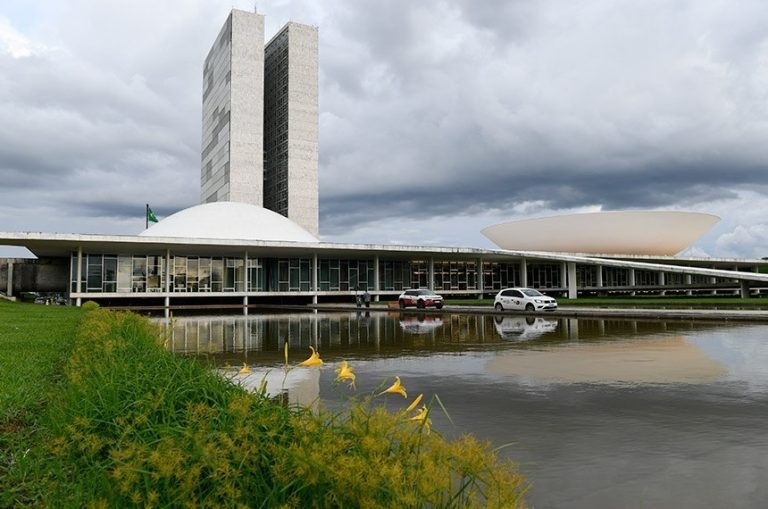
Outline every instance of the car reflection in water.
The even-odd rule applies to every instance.
[[[538,317],[524,316],[495,316],[494,319],[496,331],[502,339],[517,341],[527,341],[535,339],[544,334],[556,331],[558,324],[557,319],[547,319]]]
[[[399,324],[403,331],[409,334],[426,334],[435,330],[443,325],[443,319],[439,316],[421,314],[415,315],[408,315],[400,314]]]

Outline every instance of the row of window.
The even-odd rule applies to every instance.
[[[247,277],[243,258],[186,256],[171,256],[166,272],[166,259],[161,256],[97,255],[87,254],[82,256],[81,291],[119,293],[167,291],[174,292],[239,292],[246,291],[311,291],[311,260],[307,258],[276,259],[270,258],[249,258],[247,262]],[[322,259],[318,260],[318,290],[326,291],[375,290],[375,264],[373,260]],[[384,260],[379,263],[380,289],[393,291],[429,286],[429,262],[425,260],[406,261]],[[433,265],[433,280],[435,290],[471,290],[477,288],[476,262],[437,261]],[[486,289],[494,289],[517,282],[516,277],[510,278],[505,275],[518,270],[514,264],[487,263],[483,266]],[[71,291],[77,292],[77,255],[73,253],[71,269]]]
[[[84,254],[82,258],[80,286],[82,293],[207,292],[312,292],[312,260],[308,258],[247,258],[221,257],[187,256],[171,256],[169,262],[160,255],[118,255]],[[379,291],[399,291],[409,288],[425,288],[430,286],[439,291],[478,290],[478,263],[473,261],[434,261],[432,265],[432,285],[430,285],[430,265],[428,260],[379,260]],[[319,258],[317,270],[317,290],[325,291],[376,290],[376,267],[373,259],[335,259]],[[488,292],[522,285],[520,263],[484,262],[482,266],[482,289]],[[534,288],[564,288],[562,265],[554,263],[530,263],[526,265],[527,286]],[[630,286],[630,269],[602,266],[602,287]],[[598,287],[596,266],[576,265],[577,287]],[[651,286],[660,284],[662,278],[658,272],[635,270],[634,277],[636,286]],[[665,283],[669,285],[685,285],[686,276],[675,273],[663,273]],[[73,253],[71,259],[71,292],[77,292],[77,254]],[[688,280],[693,284],[711,284],[712,278],[704,276],[691,276]]]

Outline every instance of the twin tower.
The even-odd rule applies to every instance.
[[[319,220],[318,187],[318,27],[288,22],[265,46],[264,15],[233,9],[204,61],[203,86],[201,177],[201,202],[228,201],[243,202],[264,207],[287,217],[317,237]]]

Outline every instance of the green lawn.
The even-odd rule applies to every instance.
[[[27,416],[35,411],[59,378],[59,374],[67,353],[71,347],[76,327],[83,315],[81,308],[15,303],[0,298],[0,390],[0,426],[16,425],[23,424]]]
[[[33,487],[38,479],[28,468],[27,454],[41,439],[40,424],[46,409],[46,403],[56,386],[61,383],[63,366],[72,347],[76,328],[84,314],[81,308],[15,303],[0,298],[0,487],[0,506],[7,507],[19,504],[33,503],[26,495],[29,491],[39,491],[45,488]]]

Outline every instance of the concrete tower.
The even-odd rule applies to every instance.
[[[270,40],[265,49],[265,97],[264,120],[265,129],[264,146],[265,153],[264,170],[264,206],[293,220],[315,235],[318,234],[319,211],[318,194],[318,31],[316,27],[289,22]]]
[[[203,97],[201,173],[201,202],[228,201],[237,201],[263,206],[263,155],[264,17],[258,14],[239,10],[232,10],[205,60],[203,76]]]
[[[233,9],[205,60],[203,79],[203,133],[201,161],[201,202],[236,201],[262,206],[287,217],[313,234],[318,235],[319,210],[318,193],[318,28],[289,22],[264,47],[264,19],[262,15]]]

